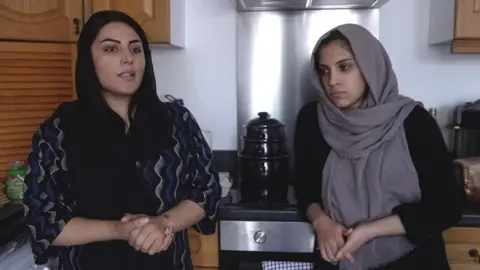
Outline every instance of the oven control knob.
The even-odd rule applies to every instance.
[[[254,237],[254,241],[259,244],[262,244],[266,242],[267,236],[265,232],[261,231],[257,231],[256,233],[255,231]]]

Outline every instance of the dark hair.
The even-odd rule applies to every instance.
[[[124,128],[125,122],[108,106],[101,93],[102,86],[95,71],[93,61],[91,46],[102,28],[107,24],[113,22],[123,22],[130,26],[137,34],[141,41],[145,57],[145,71],[139,88],[132,96],[129,104],[128,113],[128,117],[131,124],[133,119],[133,112],[139,103],[149,104],[152,106],[158,106],[159,100],[157,94],[150,48],[145,32],[137,22],[131,17],[123,12],[112,10],[107,10],[94,13],[85,24],[79,37],[77,44],[76,80],[75,82],[77,95],[78,99],[90,104],[94,109],[103,122],[110,122],[104,124],[120,125],[119,120]]]
[[[171,135],[173,130],[173,122],[167,105],[160,100],[157,94],[151,52],[145,32],[133,18],[123,12],[110,10],[94,13],[86,23],[77,42],[78,48],[78,54],[75,73],[76,75],[75,84],[78,97],[76,103],[88,114],[89,122],[89,129],[105,142],[109,150],[115,151],[128,159],[138,160],[156,157],[161,150],[172,146],[175,142]],[[132,96],[129,104],[128,113],[130,124],[128,131],[130,137],[127,144],[125,138],[125,122],[122,117],[113,111],[102,96],[102,86],[96,73],[94,66],[91,47],[102,27],[112,22],[122,22],[130,26],[138,35],[142,44],[145,60],[145,69],[141,83],[138,89]]]
[[[352,52],[351,46],[349,41],[340,31],[336,30],[335,30],[330,32],[330,33],[327,37],[323,39],[317,47],[314,53],[314,66],[316,71],[318,72],[319,70],[319,61],[318,61],[320,54],[321,49],[327,45],[335,41],[340,41],[344,43],[348,47],[347,49]]]

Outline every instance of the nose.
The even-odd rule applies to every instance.
[[[128,50],[122,54],[122,59],[121,57],[122,64],[131,64],[133,61],[132,52],[131,54],[130,50]]]
[[[339,83],[339,79],[337,74],[338,73],[334,71],[330,71],[328,75],[329,76],[328,78],[328,82],[330,86],[334,86],[338,84]]]

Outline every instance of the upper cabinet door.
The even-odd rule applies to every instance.
[[[79,33],[83,24],[83,0],[43,0],[39,1],[33,0],[0,0],[0,39],[5,40],[30,41],[63,42],[76,42]]]
[[[183,47],[184,43],[184,0],[87,0],[86,3],[87,16],[99,11],[106,10],[117,10],[122,11],[133,17],[142,27],[146,33],[150,43],[155,44],[168,44]]]
[[[473,38],[476,39],[480,39],[480,0],[456,0],[456,10],[455,35],[456,38],[469,39]]]
[[[430,14],[429,44],[434,45],[451,44],[451,53],[458,54],[480,54],[480,0],[432,0],[430,3]]]

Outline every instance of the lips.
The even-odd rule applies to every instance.
[[[345,93],[343,92],[331,92],[330,95],[331,98],[339,98],[343,97]]]
[[[135,77],[135,72],[133,71],[125,71],[120,73],[117,75],[121,78],[130,81],[128,80],[133,80]]]

